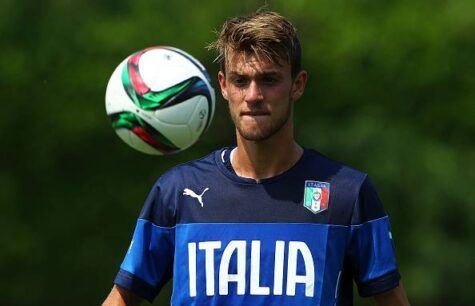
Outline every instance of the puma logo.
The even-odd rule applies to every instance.
[[[189,196],[193,198],[196,198],[199,202],[202,208],[203,206],[203,204],[202,197],[207,190],[209,190],[209,188],[205,188],[201,194],[199,195],[198,195],[193,191],[191,189],[185,188],[183,191],[183,195],[185,195]]]

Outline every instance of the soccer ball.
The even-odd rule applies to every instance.
[[[175,153],[183,150],[193,145],[210,125],[215,109],[215,93],[209,75],[204,67],[190,55],[183,51],[175,48],[163,46],[157,46],[138,51],[130,56],[120,63],[113,73],[108,83],[106,91],[106,112],[112,122],[112,126],[121,139],[136,150],[149,154],[160,155]]]

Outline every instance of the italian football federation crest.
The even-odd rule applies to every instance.
[[[305,183],[304,195],[303,206],[310,210],[315,214],[325,210],[328,208],[330,189],[330,183],[316,181],[306,180]]]

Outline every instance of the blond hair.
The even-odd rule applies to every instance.
[[[264,10],[260,10],[253,14],[248,16],[235,17],[226,21],[223,25],[216,41],[208,45],[208,49],[213,49],[217,51],[218,55],[215,60],[220,64],[220,69],[224,72],[227,61],[231,59],[231,55],[237,54],[252,55],[264,58],[278,64],[283,62],[290,63],[292,74],[294,77],[301,69],[301,49],[296,29],[287,19],[275,12]]]

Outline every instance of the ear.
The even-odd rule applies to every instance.
[[[220,70],[218,73],[218,80],[221,90],[222,95],[225,100],[228,100],[227,91],[226,77],[223,71]]]
[[[291,92],[291,97],[293,101],[297,100],[301,97],[304,92],[307,80],[307,73],[305,70],[301,70],[296,76],[294,79]]]

